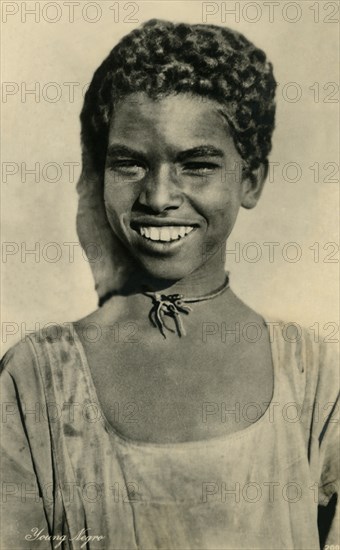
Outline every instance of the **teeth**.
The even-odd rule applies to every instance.
[[[170,227],[169,232],[170,230],[171,240],[175,240],[179,238],[180,236],[179,228],[174,227]]]
[[[171,236],[170,231],[168,227],[165,227],[160,229],[160,240],[165,241],[169,241],[171,240]]]
[[[159,231],[160,230],[155,227],[151,227],[150,230],[150,239],[155,241],[156,240],[160,240]]]
[[[139,229],[141,235],[146,238],[155,241],[167,242],[177,240],[184,237],[188,234],[193,230],[193,226],[166,226],[160,227],[140,226]]]

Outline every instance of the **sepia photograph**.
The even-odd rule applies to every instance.
[[[16,1],[1,1],[1,289],[1,550],[340,550],[339,316],[339,0],[257,1],[142,0]]]

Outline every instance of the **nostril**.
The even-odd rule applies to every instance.
[[[150,190],[142,191],[139,197],[139,203],[154,213],[160,213],[166,210],[173,209],[177,209],[181,205],[183,201],[179,193],[171,192],[168,190],[164,191],[159,189]]]

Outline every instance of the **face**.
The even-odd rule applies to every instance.
[[[104,199],[107,216],[113,230],[139,264],[153,277],[175,280],[181,279],[200,269],[216,269],[216,257],[221,265],[221,254],[207,254],[207,250],[225,250],[226,241],[234,225],[240,205],[255,196],[254,186],[240,177],[241,158],[236,150],[220,107],[216,102],[185,94],[173,95],[155,101],[143,94],[134,94],[116,104],[110,127],[105,173]]]

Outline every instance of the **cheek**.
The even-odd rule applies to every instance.
[[[235,189],[231,189],[226,186],[225,188],[219,189],[219,192],[214,194],[207,192],[206,197],[202,197],[201,203],[201,207],[208,222],[214,229],[222,233],[227,229],[234,224],[240,205],[240,199]]]
[[[132,205],[135,199],[131,192],[131,188],[127,186],[120,186],[114,185],[110,182],[110,178],[105,178],[104,189],[104,198],[105,208],[110,217],[119,217],[123,213],[127,211]]]
[[[120,219],[124,211],[124,201],[123,201],[120,193],[117,193],[117,190],[107,189],[105,186],[104,191],[104,202],[106,214],[107,218],[112,229],[117,235],[122,235]]]
[[[235,223],[238,211],[239,210],[229,203],[222,208],[220,204],[217,211],[216,209],[213,220],[212,228],[221,239],[223,240],[228,237]]]
[[[117,206],[116,201],[113,201],[111,196],[104,192],[104,202],[106,214],[111,223],[117,216]]]

